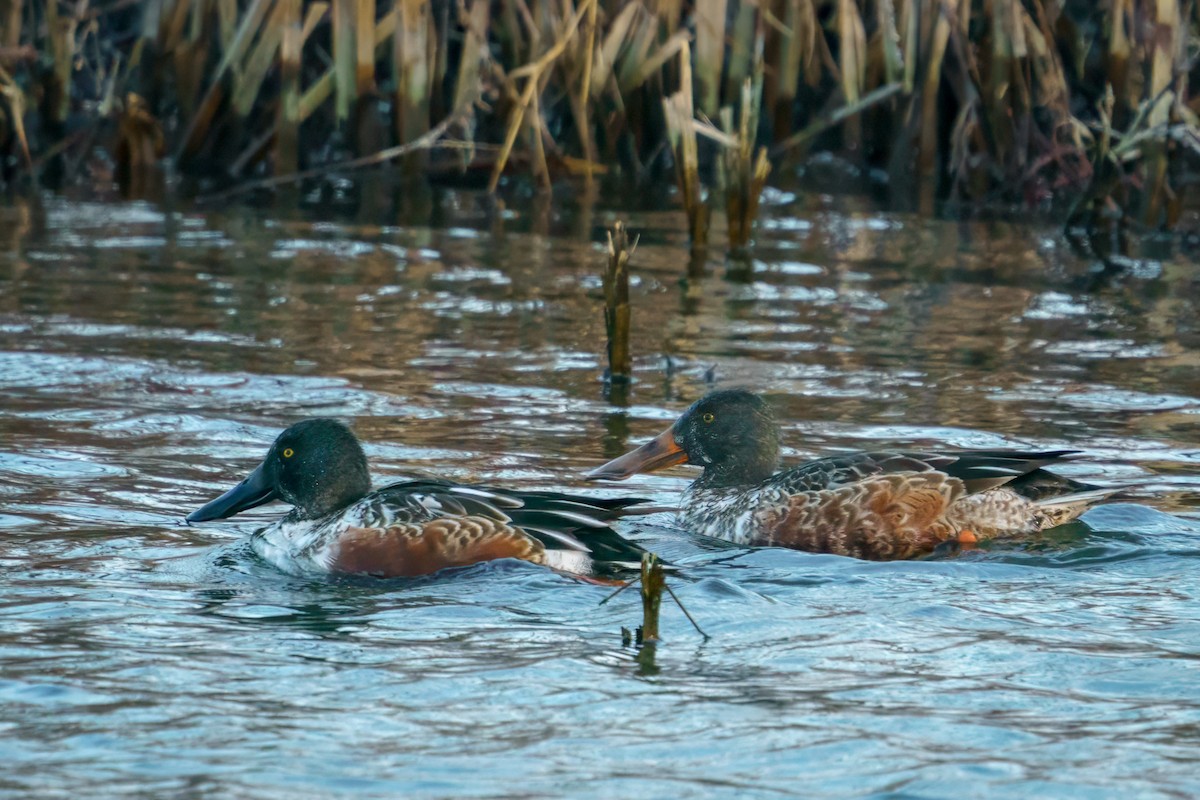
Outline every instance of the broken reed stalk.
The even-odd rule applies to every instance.
[[[666,584],[665,575],[661,561],[653,553],[644,553],[642,557],[641,572],[641,595],[643,611],[643,618],[639,640],[642,645],[656,644],[659,640],[659,621],[662,597]]]
[[[668,136],[674,159],[678,184],[688,221],[688,228],[693,252],[706,248],[709,226],[709,209],[704,200],[699,175],[699,164],[692,85],[691,56],[689,45],[684,40],[679,49],[680,90],[662,100]]]
[[[698,633],[707,641],[710,637],[698,624],[665,580],[665,570],[660,559],[653,553],[645,552],[642,556],[640,575],[637,580],[640,587],[643,604],[643,625],[637,629],[636,642],[638,646],[645,644],[655,644],[659,639],[659,613],[661,608],[662,592],[666,591]],[[623,584],[615,591],[600,601],[599,605],[603,606],[633,585],[632,581]],[[622,627],[621,631],[624,645],[632,644],[635,640],[626,628]]]
[[[749,245],[753,225],[757,215],[761,194],[771,170],[766,147],[759,147],[755,156],[755,147],[762,93],[762,70],[760,60],[757,65],[755,80],[747,77],[742,88],[740,119],[736,134],[736,145],[725,149],[722,154],[726,187],[726,210],[730,250],[740,251]],[[726,107],[721,110],[722,127],[729,133],[733,130],[732,108]]]
[[[629,382],[632,374],[632,363],[630,343],[629,260],[637,246],[638,238],[630,242],[628,232],[623,223],[617,220],[608,234],[608,258],[603,280],[605,303],[605,318],[609,366],[607,377],[610,382],[617,383]]]

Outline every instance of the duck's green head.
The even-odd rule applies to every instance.
[[[670,428],[651,441],[589,473],[589,479],[621,480],[639,472],[650,472],[684,462],[705,468],[704,480],[711,485],[727,485],[757,482],[770,476],[778,466],[780,451],[778,427],[769,407],[761,397],[743,389],[731,389],[711,393],[689,407]]]
[[[313,419],[294,424],[278,436],[261,464],[234,488],[190,514],[186,518],[189,523],[226,518],[276,499],[294,506],[302,519],[319,518],[344,507],[363,497],[371,488],[366,458],[354,434],[343,424],[331,419]]]

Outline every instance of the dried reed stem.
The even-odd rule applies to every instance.
[[[867,57],[867,50],[865,30],[855,0],[839,0],[837,18],[839,46],[839,68],[842,92],[846,104],[856,103],[861,95],[865,84]],[[846,129],[847,147],[858,147],[859,131],[855,117],[850,117]]]
[[[25,104],[25,97],[19,86],[12,80],[11,76],[0,66],[0,94],[7,102],[7,109],[0,108],[0,112],[7,111],[11,126],[19,142],[27,168],[32,169],[33,163],[24,124]]]
[[[23,0],[0,0],[0,49],[15,51],[19,46],[22,29],[21,20]]]
[[[1177,66],[1181,60],[1178,35],[1181,30],[1181,2],[1177,0],[1155,0],[1155,34],[1150,43],[1152,50],[1149,95],[1155,99],[1150,109],[1147,122],[1151,128],[1164,128],[1170,123],[1173,109],[1176,104],[1176,94],[1171,90],[1177,79]],[[1162,222],[1163,206],[1169,192],[1166,186],[1166,178],[1168,147],[1166,140],[1147,141],[1144,151],[1146,160],[1147,188],[1143,203],[1142,219],[1147,225],[1156,226]]]
[[[730,43],[730,51],[725,79],[724,90],[726,97],[732,97],[738,92],[739,88],[749,75],[754,62],[761,59],[762,37],[757,34],[758,16],[755,6],[747,2],[739,4]]]
[[[235,71],[234,90],[231,104],[238,115],[244,117],[250,114],[268,72],[277,61],[276,54],[281,44],[287,15],[290,9],[282,0],[278,0],[245,64]]]
[[[730,248],[735,251],[744,249],[749,243],[753,224],[757,214],[761,193],[771,169],[766,147],[758,148],[756,157],[754,151],[762,94],[761,61],[756,80],[746,79],[742,91],[739,125],[736,132],[736,145],[722,151],[726,189],[726,210]],[[726,131],[734,130],[732,109],[726,106],[721,113],[722,125]]]
[[[578,109],[576,116],[579,121],[580,144],[586,164],[585,181],[590,185],[593,179],[595,152],[591,138],[591,126],[589,122],[589,111],[592,94],[591,83],[597,29],[597,2],[590,2],[587,7],[588,11],[584,21],[586,42],[583,58],[582,74],[579,89],[575,103]]]
[[[771,148],[771,154],[776,155],[809,142],[825,131],[839,124],[848,118],[858,114],[870,107],[887,100],[902,92],[903,88],[902,84],[890,84],[876,89],[860,98],[856,103],[840,107],[816,120],[801,130],[791,135]]]
[[[376,0],[355,0],[355,96],[361,98],[375,93],[375,48],[372,33],[376,25]]]
[[[235,34],[225,51],[216,71],[212,77],[203,99],[189,121],[181,140],[179,155],[187,155],[195,152],[206,137],[211,123],[225,95],[221,79],[234,63],[239,63],[259,30],[270,8],[270,0],[253,0]]]
[[[706,116],[715,117],[719,111],[721,73],[724,62],[727,0],[696,0],[694,9],[696,33],[695,47],[696,53],[695,75],[698,106]]]
[[[640,641],[643,645],[656,643],[660,640],[659,623],[662,597],[666,584],[665,573],[661,562],[653,553],[644,553],[642,557],[640,589],[643,609],[643,618]]]
[[[49,2],[44,5],[48,32],[49,51],[53,61],[52,77],[47,86],[46,97],[43,101],[49,110],[49,120],[57,127],[65,123],[70,108],[71,78],[75,53],[75,32],[77,21],[74,17],[59,17],[57,2]]]
[[[300,118],[301,122],[309,118],[330,96],[334,92],[337,68],[334,64],[303,93],[300,106]],[[375,27],[374,36],[375,48],[377,57],[395,31],[396,19],[396,9],[392,9],[379,20]],[[322,3],[313,3],[306,18],[305,29],[305,40],[310,29],[309,20],[313,18],[315,11],[328,4]]]
[[[917,162],[920,185],[920,208],[925,213],[932,213],[936,183],[938,120],[938,92],[942,78],[942,63],[950,35],[950,23],[942,6],[938,3],[933,32],[933,41],[921,93],[921,107]]]
[[[138,197],[146,195],[151,188],[164,147],[162,126],[153,115],[145,101],[138,95],[130,93],[126,98],[118,123],[116,157],[118,183],[124,195]]]
[[[454,99],[455,107],[461,107],[468,97],[479,97],[481,88],[481,72],[484,60],[488,57],[487,42],[486,38],[490,16],[490,6],[487,0],[473,0],[469,11],[462,19],[465,29]]]
[[[275,175],[284,175],[296,171],[298,167],[298,135],[300,120],[300,88],[301,52],[304,39],[304,29],[302,25],[300,0],[279,0],[282,18],[283,31],[280,52],[281,99],[276,124],[275,152],[273,162]]]
[[[394,37],[393,52],[393,63],[396,91],[396,129],[399,140],[405,142],[415,139],[428,129],[430,118],[431,39],[430,0],[400,0],[400,14]]]
[[[355,97],[357,49],[355,25],[356,19],[356,7],[355,0],[332,0],[332,38],[335,99],[335,117],[339,124],[343,124],[348,120]],[[362,35],[367,36],[368,32],[363,30]]]
[[[610,381],[616,383],[629,381],[632,374],[632,362],[630,342],[629,261],[637,246],[637,236],[631,243],[625,223],[617,220],[608,234],[608,254],[607,267],[603,275],[603,284],[605,300],[605,318],[609,367],[607,376]]]
[[[675,161],[677,179],[688,222],[692,251],[703,249],[707,245],[709,210],[703,198],[699,174],[699,162],[693,99],[690,48],[684,41],[680,47],[680,90],[663,100],[663,105],[668,137]]]
[[[532,163],[534,176],[542,192],[549,193],[551,186],[551,179],[546,158],[540,102],[541,90],[533,92],[531,99],[531,113],[526,116],[529,134],[533,146]],[[532,81],[537,82],[535,77]]]
[[[519,100],[515,106],[510,117],[506,136],[496,161],[488,186],[489,193],[495,193],[501,175],[509,157],[527,111],[533,102],[534,93],[538,91],[542,74],[562,55],[572,37],[576,35],[579,24],[588,11],[589,7],[598,0],[584,0],[564,26],[557,40],[546,52],[535,61],[518,68],[508,74],[509,81],[525,77],[526,83]]]

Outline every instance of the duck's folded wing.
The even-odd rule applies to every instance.
[[[558,508],[581,512],[598,519],[609,520],[628,515],[635,515],[660,510],[656,508],[644,510],[645,505],[651,502],[647,498],[625,497],[603,498],[548,491],[512,491],[494,490],[521,501],[525,508],[544,510]]]
[[[780,488],[793,493],[814,492],[851,484],[874,476],[937,471],[962,481],[968,493],[980,492],[1003,485],[1017,478],[1073,456],[1079,451],[973,450],[943,453],[899,452],[863,452],[819,459],[780,473],[772,482]]]
[[[436,480],[401,481],[383,487],[369,494],[364,505],[364,525],[368,527],[386,527],[396,524],[422,522],[445,517],[478,516],[506,523],[511,521],[508,511],[521,507],[521,503],[507,496],[489,491]]]
[[[519,491],[493,490],[519,501],[522,506],[507,510],[513,523],[535,536],[550,550],[576,550],[589,553],[598,563],[637,564],[645,550],[618,534],[611,524],[615,519],[640,512],[639,507],[650,502],[642,498],[600,498],[548,491]]]
[[[599,561],[638,561],[643,550],[624,539],[608,524],[627,508],[648,501],[638,498],[592,498],[553,492],[499,490],[488,487],[470,486],[435,480],[419,480],[392,484],[374,492],[366,506],[371,512],[363,521],[373,527],[379,527],[461,517],[480,517],[504,524],[535,539],[549,550],[571,550],[589,553]]]
[[[919,460],[930,468],[962,480],[969,494],[981,492],[1001,486],[1077,455],[1080,451],[1067,450],[1045,451],[1002,450],[978,450],[931,454],[919,454],[909,453],[899,454],[903,458]]]

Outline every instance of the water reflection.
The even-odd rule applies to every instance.
[[[0,207],[0,593],[4,783],[22,795],[65,793],[85,781],[161,795],[211,793],[287,798],[301,792],[421,796],[488,794],[506,784],[542,796],[588,787],[596,795],[959,795],[966,780],[990,795],[1191,794],[1200,705],[1191,667],[1199,655],[1200,457],[1196,270],[1170,253],[1135,259],[1095,281],[1096,265],[1049,231],[996,222],[933,223],[782,193],[772,196],[753,258],[727,263],[714,252],[689,261],[679,214],[651,209],[620,216],[641,235],[632,290],[636,381],[623,399],[604,393],[599,232],[617,216],[602,205],[577,215],[556,206],[491,208],[470,194],[412,197],[412,205],[436,208],[435,227],[399,225],[370,203],[348,224],[260,216],[244,209],[163,212],[152,205],[41,200]],[[1142,505],[1114,504],[1036,539],[913,564],[875,564],[776,550],[750,551],[681,534],[664,515],[628,525],[629,534],[684,569],[673,585],[713,640],[703,644],[673,604],[662,607],[666,640],[652,656],[621,646],[619,631],[639,619],[636,596],[599,606],[608,591],[522,564],[490,564],[422,581],[296,580],[255,560],[244,537],[279,512],[270,507],[218,526],[185,528],[179,518],[256,462],[278,429],[306,415],[352,418],[380,477],[418,473],[531,487],[577,486],[578,475],[658,431],[708,388],[739,383],[763,389],[781,409],[789,460],[876,445],[1078,447],[1088,452],[1071,477],[1129,483]],[[670,505],[686,481],[684,469],[643,479],[636,490]]]

